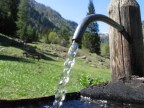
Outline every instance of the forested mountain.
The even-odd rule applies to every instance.
[[[29,1],[31,9],[30,10],[31,24],[37,28],[40,32],[46,32],[48,28],[49,29],[65,29],[72,32],[74,31],[77,25],[77,23],[75,23],[75,22],[64,19],[60,14],[51,8],[39,3],[38,4],[35,0],[31,0]]]
[[[143,34],[144,36],[144,21],[142,21],[142,26]]]
[[[17,36],[18,38],[19,33],[17,33],[17,30],[20,29],[20,26],[17,26],[21,23],[22,26],[23,19],[20,19],[23,17],[27,18],[27,25],[26,29],[29,29],[28,31],[33,30],[37,32],[38,34],[42,34],[43,35],[48,34],[48,32],[53,31],[53,30],[57,32],[58,31],[65,30],[71,33],[73,32],[77,25],[77,23],[65,19],[57,12],[49,7],[46,7],[45,5],[38,3],[34,0],[0,0],[0,33],[2,33],[10,36],[13,37]],[[22,2],[28,2],[27,7],[27,8],[22,4],[20,3]],[[24,11],[28,13],[25,14],[24,12]],[[24,8],[26,9],[28,10],[24,10]],[[24,14],[26,15],[24,17]],[[23,16],[22,14],[23,13]]]
[[[6,34],[9,35],[14,35],[16,31],[16,25],[15,21],[17,20],[17,15],[19,0],[0,0],[0,33]]]
[[[144,21],[142,21],[142,25],[143,37],[143,43],[144,41]]]

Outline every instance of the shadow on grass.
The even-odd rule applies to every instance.
[[[48,55],[54,57],[60,57],[56,54],[53,54],[45,52],[43,52],[43,54]]]
[[[4,36],[0,34],[0,39],[1,37],[0,43],[1,45],[7,47],[11,46],[16,47],[22,49],[23,49],[23,43],[17,41],[7,36]]]
[[[41,59],[51,61],[55,61],[55,60],[49,57],[45,54],[35,51],[34,53],[26,52],[27,53],[31,56],[27,57],[28,58],[33,58],[34,60],[34,56],[40,56],[39,61]],[[38,59],[37,57],[36,59]]]
[[[34,47],[30,45],[28,45],[25,46],[23,42],[18,39],[17,38],[13,39],[7,36],[4,36],[0,34],[0,45],[7,47],[11,47],[9,46],[14,47],[20,49],[24,51],[27,51],[26,47],[25,49],[26,46],[30,49],[35,50],[35,47]]]
[[[25,43],[20,42],[17,40],[11,39],[11,38],[7,36],[2,36],[0,33],[0,45],[7,47],[11,47],[10,46],[23,50],[23,51],[28,53],[32,55],[40,55],[41,57],[41,59],[52,61],[53,61],[55,60],[51,58],[46,55],[49,55],[53,57],[58,57],[58,56],[54,54],[50,54],[46,53],[48,54],[42,53],[36,50],[38,48],[36,46],[26,45],[23,44]],[[0,60],[4,60],[19,61],[28,61],[29,63],[29,60],[21,58],[11,56],[1,55],[0,56]],[[30,58],[32,58],[31,56]]]
[[[55,60],[43,54],[41,55],[42,59],[50,61],[55,61]]]
[[[31,61],[26,59],[17,57],[4,55],[0,55],[0,60],[9,61],[15,61],[22,62],[31,63],[35,63]]]

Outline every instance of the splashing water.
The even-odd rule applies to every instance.
[[[77,53],[78,49],[78,44],[75,42],[73,42],[69,50],[67,55],[66,60],[64,63],[64,67],[63,72],[62,72],[60,81],[58,85],[58,87],[55,94],[55,100],[53,104],[53,108],[59,108],[61,107],[64,100],[65,100],[65,96],[66,90],[65,85],[68,83],[70,75],[71,75],[71,70],[75,63],[75,57]]]

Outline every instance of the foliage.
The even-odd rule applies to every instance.
[[[21,0],[19,4],[18,10],[19,8],[17,15],[18,15],[18,19],[16,23],[17,25],[18,30],[17,31],[17,36],[25,42],[27,42],[38,41],[39,37],[38,38],[38,34],[35,28],[33,27],[32,26],[30,22],[30,18],[31,12],[30,14],[31,10],[30,12],[31,9],[29,4],[29,0]]]
[[[27,32],[26,30],[27,34],[27,42],[39,41],[37,40],[39,40],[39,36],[36,30],[29,25],[27,28]]]
[[[18,11],[17,7],[19,2],[19,0],[5,0],[7,1],[3,0],[0,0],[0,33],[7,34],[5,35],[10,35],[11,37],[14,36],[16,29],[16,24],[15,22],[17,18],[17,9]]]
[[[94,23],[89,24],[87,28],[86,33],[84,35],[84,40],[82,42],[83,45],[81,45],[89,49],[91,51],[89,52],[100,54],[100,37],[98,35],[99,30],[97,22],[92,22]],[[90,0],[90,2],[88,7],[89,13],[88,11],[87,15],[94,14],[95,14],[95,11],[94,6],[92,0]]]
[[[90,78],[90,76],[87,76],[83,74],[80,79],[79,81],[80,85],[85,86],[83,87],[87,87],[93,84],[93,79]]]
[[[62,18],[60,14],[49,7],[43,6],[45,5],[40,4],[33,0],[1,0],[0,3],[0,33],[2,33],[8,35],[12,37],[16,37],[16,35],[23,40],[26,41],[30,42],[39,40],[39,36],[41,38],[46,38],[44,37],[47,33],[47,31],[55,30],[57,31],[65,29],[67,32],[68,30],[68,34],[73,34],[73,32],[75,29],[77,25],[75,22],[66,20],[63,18]],[[65,37],[64,40],[63,44],[67,44]]]
[[[61,45],[66,47],[69,43],[70,35],[70,34],[66,29],[62,29],[62,31],[61,29],[59,34],[60,36],[60,40],[61,42],[60,43]]]
[[[31,24],[42,34],[46,34],[44,33],[48,30],[54,30],[52,29],[61,30],[61,28],[66,29],[70,33],[72,34],[75,29],[77,25],[78,24],[72,21],[66,20],[57,12],[51,8],[38,3],[33,0],[30,0],[31,14],[30,13],[31,17]]]
[[[82,74],[79,80],[80,85],[85,86],[83,87],[87,87],[95,84],[101,84],[107,82],[105,81],[104,80],[99,78],[95,78],[95,79],[90,76],[92,75],[88,75]]]
[[[109,42],[105,42],[107,43],[102,43],[101,46],[101,55],[108,56],[110,56],[109,47]]]
[[[100,41],[97,40],[100,40],[99,36],[97,36],[93,33],[85,32],[84,35],[83,41],[83,45],[86,49],[87,47],[91,53],[95,53],[100,54],[100,46],[99,48],[100,44]]]
[[[60,52],[65,50],[68,51],[68,49],[59,45],[41,43],[30,43],[26,44],[30,47],[31,47],[35,46],[36,48],[37,53],[42,54],[42,59],[38,60],[34,60],[33,58],[27,58],[22,56],[22,53],[26,51],[25,50],[20,44],[20,43],[15,46],[10,46],[12,41],[17,41],[6,36],[0,34],[0,42],[2,47],[0,49],[4,47],[4,50],[0,52],[0,95],[1,99],[8,99],[6,100],[15,99],[33,98],[40,97],[49,96],[54,94],[57,88],[58,83],[60,80],[60,76],[63,70],[63,64],[65,60],[65,58],[61,57],[61,53]],[[71,74],[69,83],[66,86],[67,92],[75,92],[85,87],[81,85],[80,86],[79,79],[80,79],[82,74],[86,75],[87,76],[89,75],[91,79],[104,79],[104,81],[106,81],[110,80],[110,74],[109,69],[103,68],[95,68],[90,66],[90,64],[86,64],[83,60],[77,59],[75,65],[72,70],[72,74]],[[79,50],[80,55],[84,54],[88,54],[90,53],[83,51],[85,50],[81,50],[80,52]],[[92,59],[96,58],[94,55],[89,55],[94,58]],[[59,50],[53,50],[54,48]],[[66,53],[63,52],[65,55]],[[7,42],[9,43],[4,43]]]
[[[48,43],[57,44],[61,45],[65,47],[68,45],[69,45],[70,34],[66,29],[62,29],[58,31],[55,30],[47,31],[47,35],[45,40],[47,44]]]
[[[98,33],[99,31],[99,27],[97,23],[98,22],[94,22],[88,25],[90,26],[87,27],[87,31],[94,33]],[[89,13],[88,11],[87,15],[95,14],[95,8],[93,4],[92,0],[90,0],[88,8]]]
[[[49,43],[55,44],[59,44],[60,43],[60,39],[58,35],[55,31],[52,31],[48,34],[46,42]]]
[[[19,4],[18,11],[17,16],[18,14],[18,19],[16,23],[18,28],[17,33],[17,37],[18,35],[20,39],[21,38],[23,41],[27,41],[28,37],[27,30],[28,29],[30,28],[27,28],[29,23],[29,13],[28,15],[29,11],[28,12],[29,9],[28,0],[21,0]]]
[[[143,44],[144,42],[144,21],[142,21],[142,26],[143,38]]]
[[[1,81],[0,82],[0,86],[1,90],[0,91],[0,95],[1,99],[14,99],[27,98],[31,98],[47,96],[54,95],[55,92],[57,88],[57,85],[59,81],[60,75],[63,69],[63,67],[64,59],[56,59],[52,53],[49,52],[51,51],[46,51],[46,57],[50,59],[46,60],[48,59],[42,59],[39,61],[31,59],[21,58],[21,53],[22,55],[23,50],[12,47],[3,47],[7,50],[3,51],[6,53],[3,55],[0,54],[0,77]],[[109,70],[101,69],[96,69],[86,65],[88,64],[83,64],[83,62],[79,60],[77,60],[75,65],[72,71],[72,74],[70,80],[66,87],[69,93],[70,92],[75,92],[82,89],[85,86],[80,85],[78,80],[82,74],[86,74],[88,70],[90,75],[94,77],[95,79],[100,78],[98,79],[104,78],[105,80],[109,80]],[[83,66],[86,68],[81,68],[81,66]],[[44,45],[42,44],[41,46],[45,46],[45,43]],[[94,78],[89,77],[92,79]]]

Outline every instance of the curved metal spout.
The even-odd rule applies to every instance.
[[[78,26],[76,30],[72,39],[76,41],[77,42],[81,42],[83,34],[85,30],[90,23],[94,21],[101,21],[106,23],[112,26],[117,29],[118,29],[119,32],[121,32],[125,31],[123,26],[119,24],[113,20],[106,16],[99,14],[92,14],[84,18],[80,24]]]

